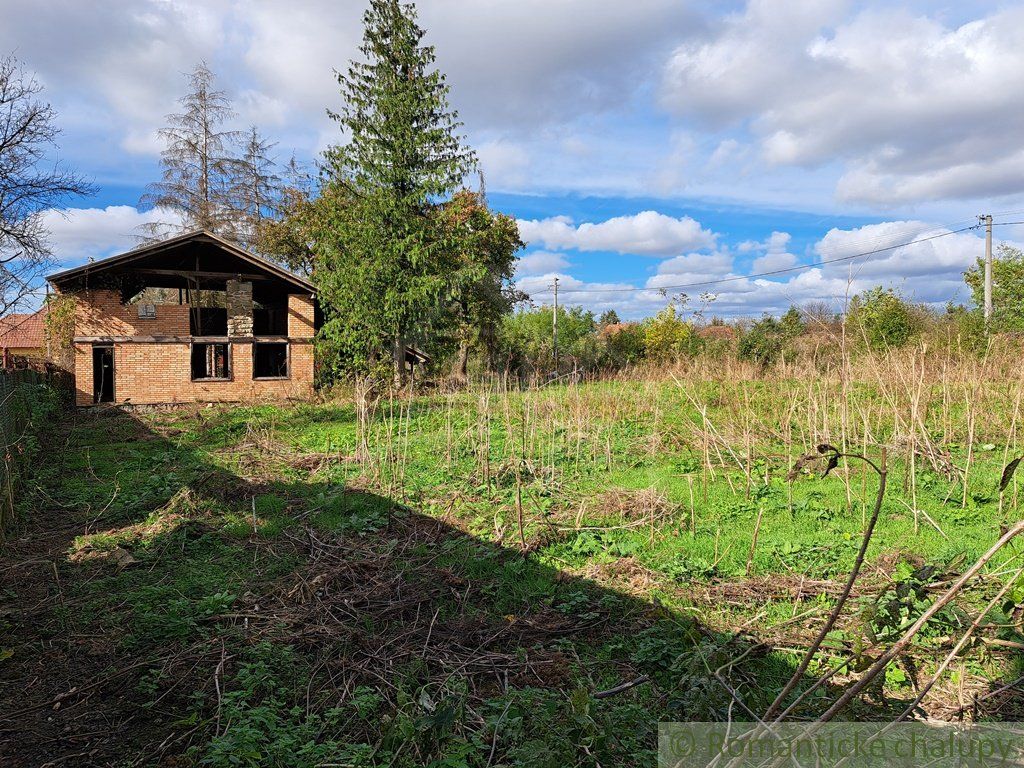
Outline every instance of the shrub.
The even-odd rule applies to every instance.
[[[600,362],[603,367],[616,370],[641,362],[645,355],[645,329],[639,323],[609,324],[602,328],[598,336],[600,347]]]
[[[674,303],[670,303],[653,318],[648,319],[644,324],[644,344],[648,358],[658,361],[672,360],[695,351],[698,343],[698,338],[694,333],[691,325],[679,317]]]
[[[875,287],[854,298],[851,303],[850,322],[872,349],[883,349],[901,347],[919,334],[923,326],[920,310],[913,307],[893,290]]]
[[[501,357],[510,369],[531,368],[539,370],[553,366],[552,327],[554,309],[550,306],[543,306],[508,315],[504,318],[499,334],[499,348]],[[573,362],[581,368],[589,369],[596,363],[598,348],[594,332],[596,325],[593,314],[577,306],[570,308],[558,307],[558,343],[560,360]]]
[[[762,366],[767,366],[772,364],[782,357],[786,344],[798,333],[791,323],[786,323],[771,316],[766,315],[760,320],[754,323],[741,339],[738,348],[738,357],[742,360],[758,363]]]
[[[992,329],[999,331],[1024,331],[1024,251],[1003,243],[998,248],[993,260],[993,308]],[[984,298],[984,260],[979,258],[976,263],[964,273],[964,279],[971,291],[973,304],[980,316]]]

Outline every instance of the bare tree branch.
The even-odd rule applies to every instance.
[[[0,314],[7,314],[23,302],[52,263],[52,252],[44,220],[45,211],[57,208],[70,197],[92,194],[93,187],[81,177],[52,158],[57,148],[56,140],[60,132],[54,123],[56,115],[51,106],[38,98],[43,87],[11,56],[0,61]]]

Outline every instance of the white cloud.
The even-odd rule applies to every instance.
[[[658,266],[657,275],[669,275],[673,276],[690,275],[716,276],[728,273],[732,269],[733,258],[725,252],[716,251],[711,253],[691,253],[674,257],[661,262]]]
[[[562,216],[539,220],[519,220],[520,235],[529,243],[538,243],[550,249],[574,249],[582,251],[607,251],[654,256],[670,256],[684,250],[707,248],[715,245],[716,235],[705,229],[695,220],[687,216],[675,218],[653,211],[645,211],[635,215],[616,217],[600,223],[583,223],[577,226],[570,218]]]
[[[787,269],[794,266],[799,262],[797,256],[788,252],[788,246],[792,236],[784,232],[774,231],[764,243],[758,245],[756,249],[762,251],[762,255],[754,259],[751,266],[752,273],[763,273]]]
[[[544,275],[564,269],[570,265],[569,261],[561,254],[544,251],[537,251],[523,256],[518,259],[516,265],[516,275],[521,276]]]
[[[527,151],[520,143],[503,140],[492,140],[480,144],[476,149],[481,169],[485,175],[485,179],[500,179],[504,188],[520,188],[528,186],[530,177],[529,171],[530,159]]]
[[[690,253],[662,261],[655,272],[639,288],[622,283],[585,283],[567,275],[560,276],[560,299],[567,304],[579,304],[596,312],[613,307],[622,317],[635,318],[651,315],[667,303],[666,294],[687,293],[693,302],[696,296],[709,292],[716,297],[704,314],[731,317],[757,317],[766,312],[778,315],[791,306],[821,301],[840,311],[852,296],[879,285],[897,289],[912,300],[940,306],[951,300],[963,301],[968,298],[961,274],[983,253],[983,240],[977,231],[957,232],[922,221],[910,220],[879,223],[850,229],[833,228],[811,248],[819,261],[843,259],[776,278],[754,278],[735,273],[732,256],[728,252]],[[748,241],[736,250],[763,254],[750,266],[753,273],[774,258],[780,269],[792,264],[796,257],[787,251],[792,237],[786,232],[773,232],[764,242]],[[550,301],[550,274],[543,277],[520,280],[520,284],[536,290],[538,301]],[[899,247],[868,255],[859,255],[891,246]]]
[[[608,309],[614,309],[624,318],[637,318],[655,312],[665,304],[666,300],[658,290],[636,290],[631,284],[618,282],[586,282],[566,274],[559,274],[559,302],[568,305],[577,305],[594,312],[602,312]],[[554,301],[550,285],[553,274],[522,278],[517,283],[517,287],[528,294],[535,304],[550,304]]]
[[[132,206],[110,206],[103,208],[48,210],[44,216],[44,224],[50,233],[50,243],[57,262],[67,267],[75,266],[91,259],[99,259],[131,249],[139,244],[140,228],[146,224],[175,221],[178,217],[171,212],[157,209],[141,212]]]
[[[842,200],[879,204],[1004,195],[1024,191],[1024,153],[1019,148],[1019,127],[1024,121],[1024,102],[1017,96],[1024,88],[1024,9],[1018,4],[957,26],[895,5],[859,8],[850,16],[845,1],[783,3],[751,0],[743,13],[725,17],[709,39],[683,43],[664,68],[663,103],[676,113],[711,129],[738,128],[758,144],[764,160],[770,165],[816,167],[839,161],[847,166],[837,191]]]
[[[634,0],[628,4],[617,0],[472,0],[435,0],[420,4],[421,22],[428,31],[428,42],[437,45],[438,60],[454,87],[453,99],[469,126],[533,134],[539,127],[562,124],[581,117],[628,107],[635,94],[654,77],[661,61],[678,42],[700,30],[703,24],[687,2],[676,0]]]
[[[920,301],[942,302],[962,295],[962,273],[984,253],[983,239],[978,232],[952,233],[949,229],[918,221],[897,221],[867,226],[851,230],[831,229],[816,245],[816,252],[824,259],[834,259],[874,250],[899,246],[862,258],[826,265],[823,270],[829,275],[854,279],[858,284],[867,287],[878,284],[897,286]],[[908,245],[900,245],[911,241],[918,241]]]

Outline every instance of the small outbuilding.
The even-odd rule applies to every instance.
[[[76,379],[76,403],[82,407],[99,403],[154,404],[189,402],[231,402],[305,397],[311,393],[313,382],[313,338],[315,331],[315,290],[310,281],[206,231],[195,231],[49,276],[58,301],[74,301],[73,329],[69,329],[70,364]]]

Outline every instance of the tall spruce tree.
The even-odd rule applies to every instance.
[[[446,295],[461,264],[448,227],[435,212],[461,187],[464,178],[475,166],[475,157],[457,133],[462,124],[449,105],[446,79],[434,66],[434,48],[423,44],[424,31],[417,25],[415,7],[397,0],[372,0],[364,16],[363,57],[337,76],[344,104],[340,112],[330,113],[347,136],[346,142],[325,152],[324,197],[335,202],[324,221],[325,229],[317,243],[314,276],[325,313],[324,341],[358,369],[375,368],[392,350],[396,379],[402,379],[404,345],[418,340],[426,322]]]
[[[224,127],[234,114],[225,92],[215,88],[215,76],[205,63],[201,63],[188,75],[189,89],[179,101],[183,111],[166,116],[170,124],[159,133],[167,144],[161,154],[162,179],[148,186],[141,200],[141,205],[173,212],[180,221],[157,222],[146,227],[145,234],[151,239],[157,239],[180,230],[205,229],[234,240],[239,216],[231,198],[232,180],[237,177],[239,160],[232,150],[240,134]]]

